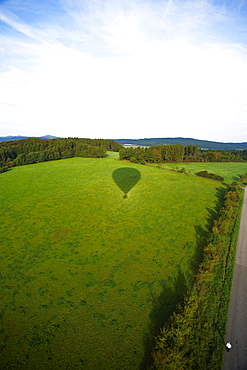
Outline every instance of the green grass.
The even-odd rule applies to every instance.
[[[234,181],[240,181],[240,175],[247,173],[247,163],[223,162],[225,163],[168,163],[162,164],[162,168],[169,169],[174,169],[178,168],[179,170],[184,167],[187,173],[190,171],[191,174],[196,174],[200,171],[206,170],[209,172],[219,175],[223,177],[225,182],[230,184]]]
[[[1,345],[0,360],[3,369],[119,369],[124,370],[145,368],[153,337],[174,309],[191,283],[204,236],[217,208],[224,189],[223,185],[210,180],[119,161],[110,156],[102,159],[91,159],[75,158],[18,167],[0,175],[0,225],[1,317],[0,340]],[[124,177],[121,184],[120,174]]]

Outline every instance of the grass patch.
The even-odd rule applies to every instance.
[[[147,365],[153,338],[181,300],[192,282],[209,227],[216,215],[217,208],[225,190],[223,185],[209,180],[156,169],[115,160],[111,156],[103,159],[74,158],[13,168],[0,176],[1,220],[0,228],[1,314],[2,325],[0,333],[1,345],[1,363],[4,368],[33,369],[61,368],[106,369],[136,369]],[[129,168],[124,186],[118,175],[126,172],[125,168]],[[128,174],[137,175],[138,181],[130,181]]]

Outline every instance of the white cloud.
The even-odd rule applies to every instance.
[[[180,136],[225,141],[246,141],[247,95],[247,51],[244,44],[239,43],[219,42],[220,33],[218,27],[229,19],[230,12],[223,6],[217,8],[207,1],[128,2],[85,2],[72,0],[65,2],[67,14],[63,29],[59,24],[60,18],[56,19],[55,23],[43,25],[43,29],[37,29],[32,25],[27,25],[17,17],[8,12],[2,18],[7,24],[22,33],[24,37],[2,34],[0,39],[5,41],[2,52],[6,62],[6,66],[0,77],[1,135],[17,134],[95,137],[116,138],[127,137],[131,138],[163,136]],[[210,30],[218,29],[210,35]],[[15,56],[11,58],[11,50]]]

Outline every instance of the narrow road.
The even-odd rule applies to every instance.
[[[228,318],[225,341],[230,341],[232,345],[232,348],[229,352],[225,351],[224,357],[223,370],[247,370],[247,186],[245,190],[241,219],[236,256],[234,271],[234,277],[233,281],[228,314]]]

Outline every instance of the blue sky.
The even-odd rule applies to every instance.
[[[247,1],[177,0],[46,0],[0,0],[0,136],[15,135],[39,136],[48,134],[65,137],[71,136],[97,138],[186,137],[227,142],[247,142]]]

